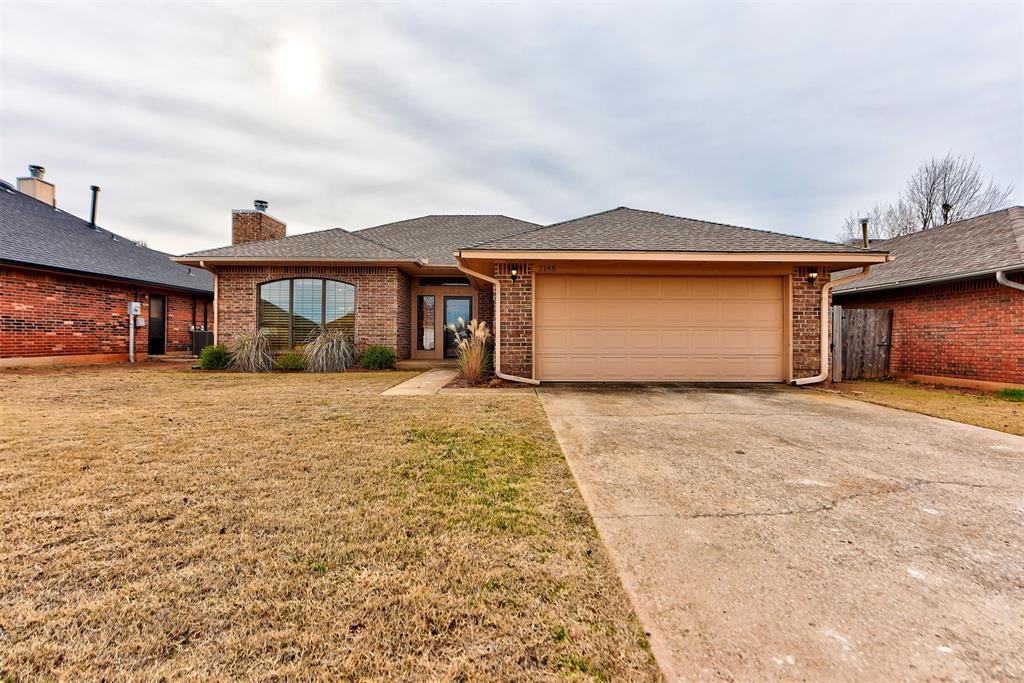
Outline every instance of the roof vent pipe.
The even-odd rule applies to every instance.
[[[862,232],[862,245],[864,249],[868,248],[870,243],[869,238],[869,218],[865,217],[860,219],[860,221]]]
[[[264,212],[268,209],[269,203],[264,200],[254,200],[254,206],[257,211]]]
[[[90,223],[91,227],[96,228],[96,218],[98,202],[98,194],[100,191],[100,187],[96,185],[91,185],[91,200]]]
[[[41,180],[44,178],[45,172],[46,169],[42,166],[33,164],[28,166],[30,177]]]

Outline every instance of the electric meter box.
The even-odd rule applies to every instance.
[[[137,316],[141,314],[141,302],[128,302],[128,314]]]

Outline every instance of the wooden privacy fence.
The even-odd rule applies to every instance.
[[[845,309],[840,306],[833,306],[833,343],[838,352],[833,352],[833,376],[835,380],[878,378],[889,376],[889,364],[891,344],[892,319],[893,313],[892,309]]]

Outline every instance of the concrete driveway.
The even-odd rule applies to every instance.
[[[873,680],[970,679],[1018,679],[1024,674],[1024,438],[846,399],[822,392],[782,387],[716,388],[561,385],[538,391],[588,506],[651,640],[655,655],[670,680],[733,679]]]

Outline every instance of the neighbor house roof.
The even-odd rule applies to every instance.
[[[501,215],[429,215],[421,217],[378,226],[358,231],[354,234],[408,254],[413,254],[431,265],[455,266],[456,262],[453,253],[460,245],[490,241],[539,229],[539,225]]]
[[[696,252],[741,253],[798,252],[817,253],[884,253],[884,250],[866,250],[852,246],[755,229],[734,226],[623,207],[555,224],[535,230],[472,245],[463,245],[467,251],[590,251],[613,252]]]
[[[981,216],[963,220],[885,241],[882,247],[894,255],[895,261],[874,266],[867,278],[834,288],[834,293],[839,294],[905,287],[993,274],[997,271],[1024,268],[1024,207],[1016,206]],[[834,273],[835,278],[858,271],[851,270]]]
[[[204,293],[212,293],[212,275],[204,270],[192,268],[173,262],[170,255],[142,246],[131,240],[89,223],[69,213],[10,188],[4,184],[0,189],[0,262],[93,275]]]
[[[214,260],[234,258],[243,259],[303,259],[393,261],[409,262],[418,260],[413,255],[402,253],[378,243],[365,239],[343,229],[337,228],[289,236],[279,239],[258,241],[188,253],[178,258],[187,260],[206,259]]]

